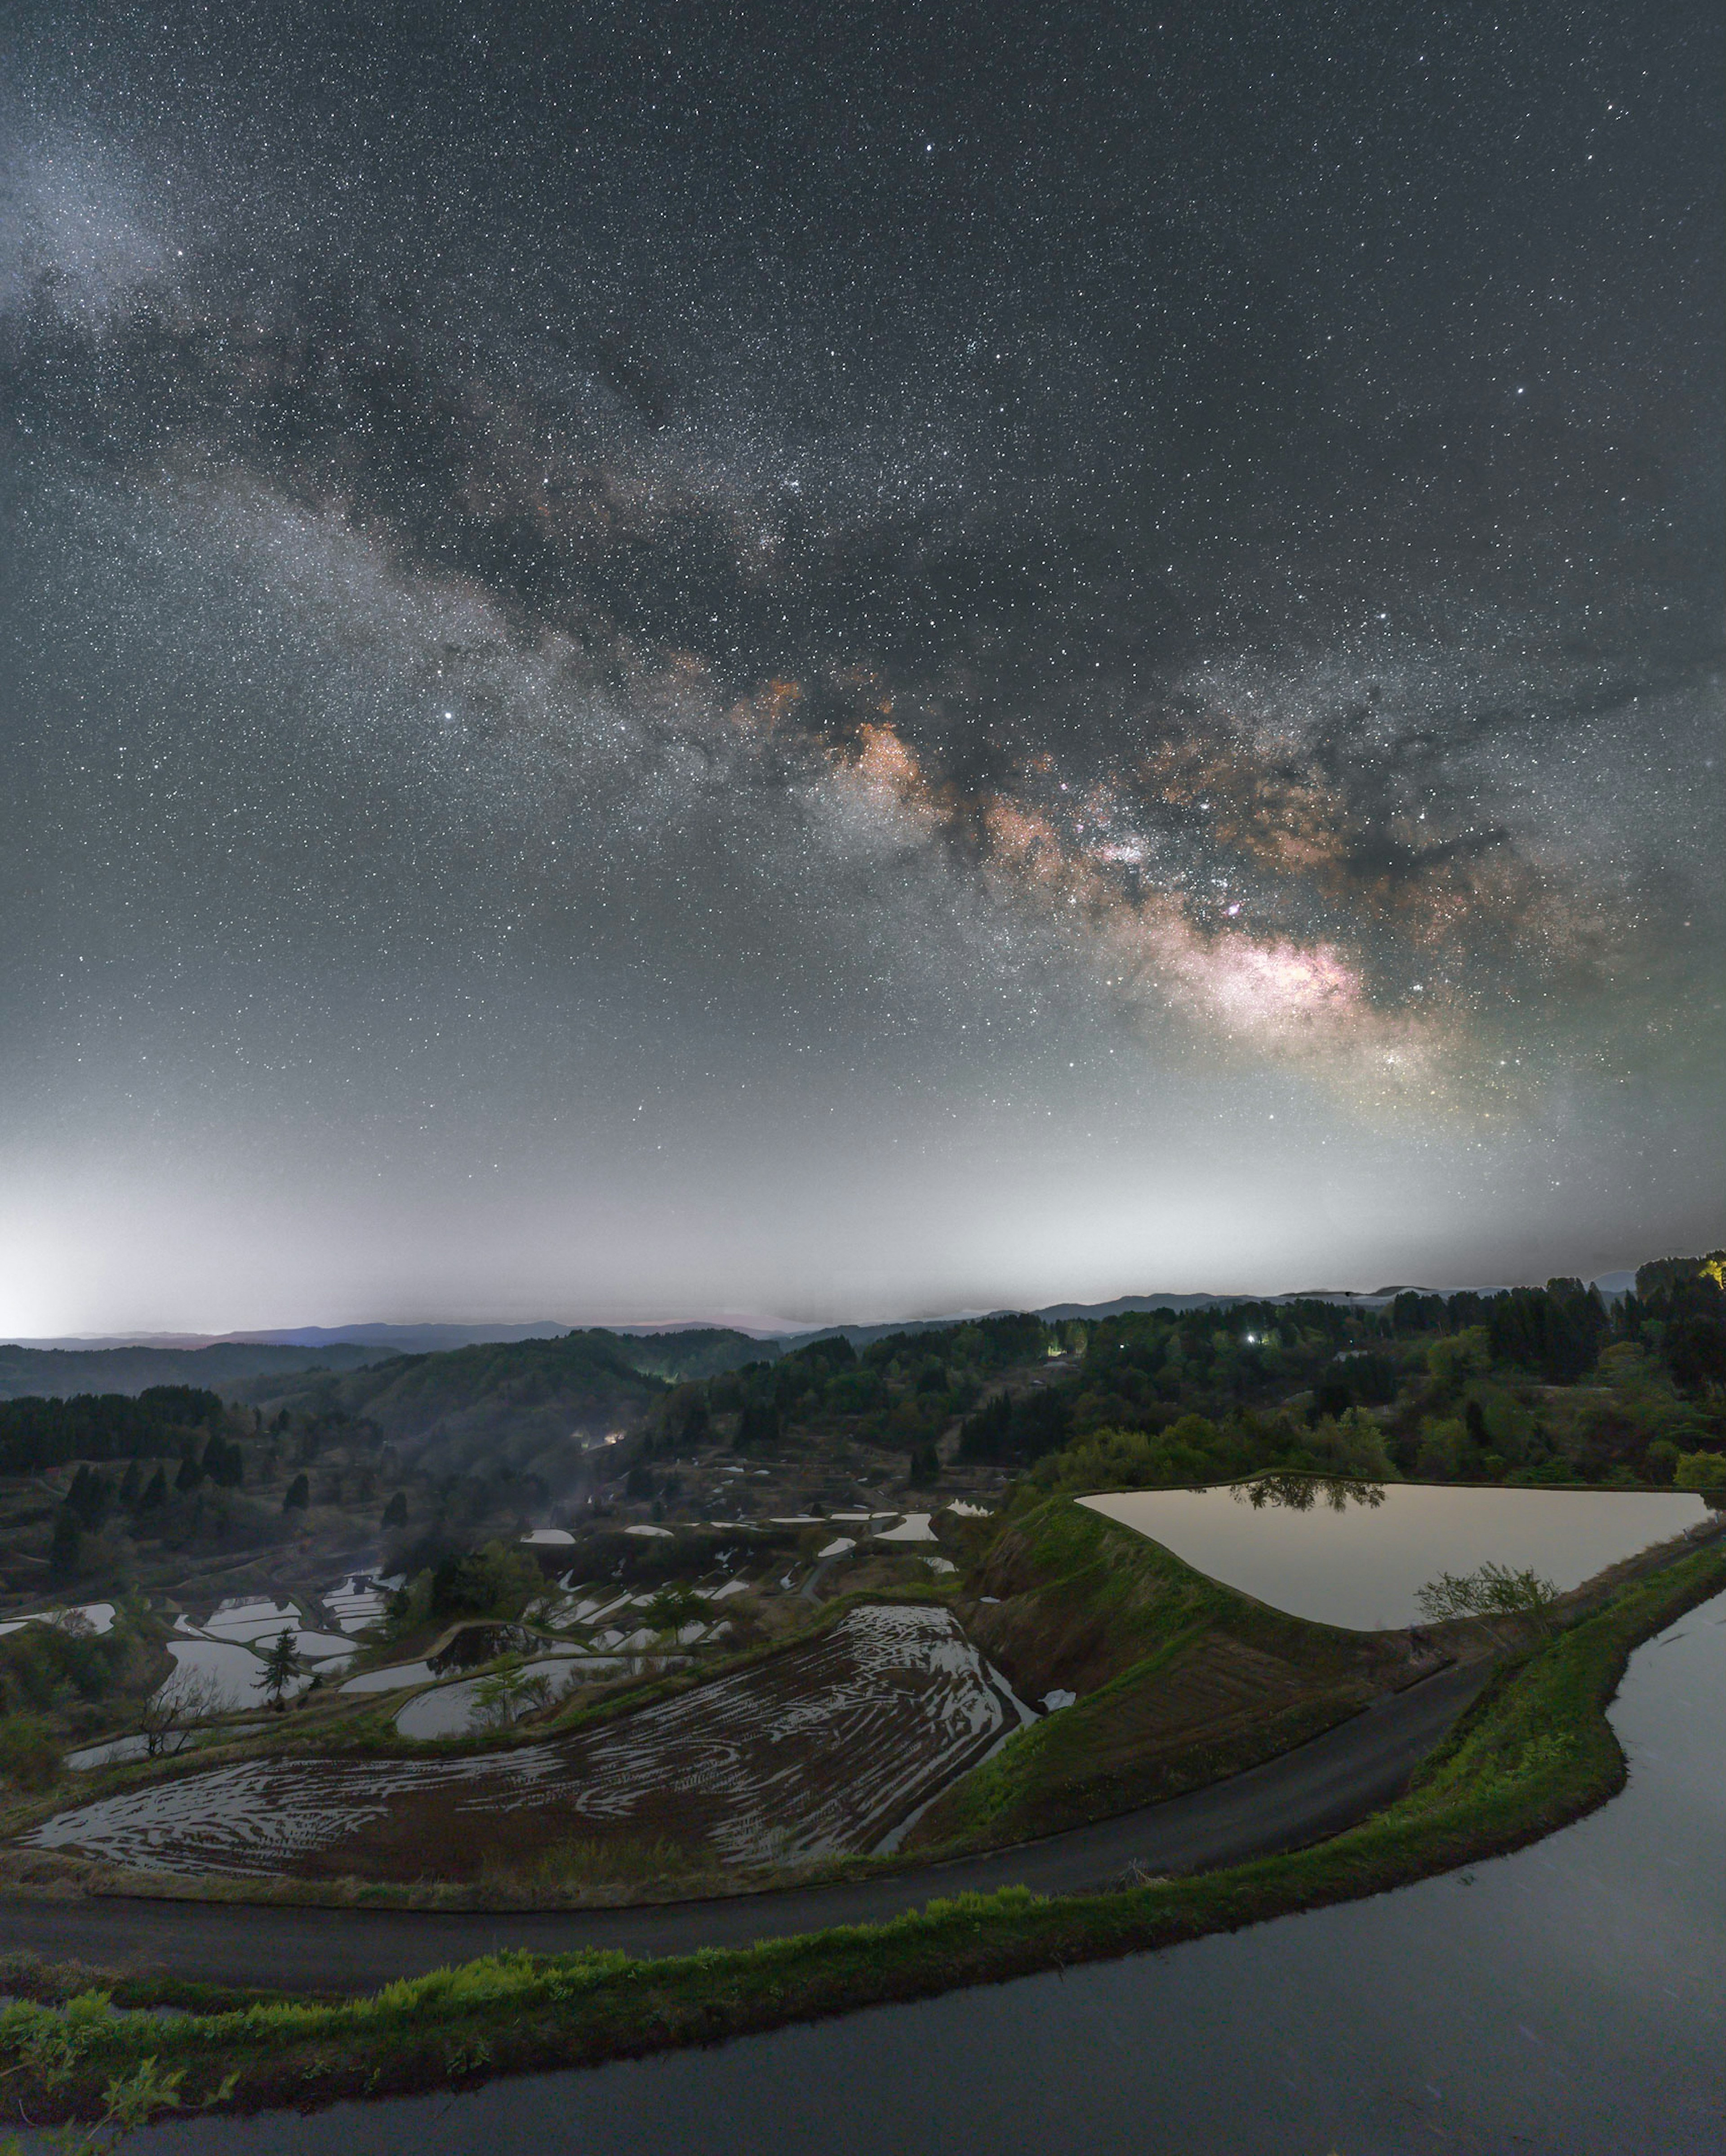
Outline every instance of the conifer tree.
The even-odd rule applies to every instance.
[[[283,1695],[293,1682],[299,1669],[294,1631],[285,1628],[264,1654],[264,1668],[255,1681],[265,1691],[270,1705],[279,1709]]]

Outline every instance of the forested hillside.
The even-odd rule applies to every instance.
[[[321,1368],[347,1372],[381,1358],[386,1350],[342,1342],[307,1348],[267,1343],[222,1342],[198,1349],[131,1347],[86,1350],[28,1348],[13,1344],[0,1345],[0,1399],[23,1397],[69,1398],[77,1394],[139,1394],[147,1389],[176,1384],[215,1389],[263,1375],[285,1382],[295,1374]]]
[[[1716,1485],[1726,1480],[1726,1265],[1718,1255],[1645,1266],[1636,1291],[1613,1304],[1574,1278],[1489,1296],[1403,1294],[1379,1310],[1317,1300],[1130,1313],[1096,1322],[1017,1316],[886,1337],[857,1351],[839,1337],[673,1392],[653,1414],[646,1448],[653,1457],[680,1453],[717,1434],[747,1454],[841,1435],[903,1450],[912,1486],[933,1486],[946,1460],[993,1463],[1052,1488],[1202,1481],[1263,1470],[1441,1481]]]
[[[565,1483],[581,1451],[634,1427],[665,1389],[663,1381],[637,1366],[633,1343],[598,1330],[573,1332],[555,1339],[476,1345],[445,1353],[395,1358],[366,1369],[288,1388],[247,1387],[244,1397],[268,1409],[287,1409],[296,1416],[363,1420],[372,1425],[402,1460],[435,1476],[460,1474],[478,1466],[538,1476],[553,1488]]]
[[[76,1395],[69,1399],[24,1398],[0,1403],[0,1474],[25,1474],[75,1460],[102,1461],[157,1458],[173,1454],[188,1440],[203,1438],[222,1424],[223,1404],[213,1392],[182,1385],[154,1387],[139,1394]]]
[[[705,1378],[758,1361],[775,1359],[781,1351],[780,1342],[762,1341],[737,1330],[714,1327],[694,1327],[663,1333],[614,1335],[624,1356],[636,1369],[674,1381]]]

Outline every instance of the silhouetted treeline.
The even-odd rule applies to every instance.
[[[214,1429],[223,1419],[223,1404],[214,1393],[191,1386],[153,1387],[138,1394],[80,1394],[69,1399],[24,1398],[0,1403],[0,1472],[24,1474],[74,1460],[107,1460],[158,1457],[177,1453],[189,1435]]]

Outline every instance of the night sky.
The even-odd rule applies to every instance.
[[[1133,6],[90,7],[57,1],[0,12],[0,1332],[20,1334],[450,1317],[866,1319],[1171,1289],[1487,1283],[1604,1269],[1722,1240],[1720,13],[1702,4]]]

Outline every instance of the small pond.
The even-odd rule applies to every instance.
[[[1442,1572],[1468,1573],[1488,1560],[1514,1568],[1532,1568],[1565,1591],[1641,1549],[1692,1530],[1714,1517],[1697,1494],[1319,1482],[1299,1478],[1271,1478],[1217,1488],[1151,1490],[1087,1496],[1079,1502],[1161,1543],[1197,1570],[1281,1609],[1311,1620],[1362,1630],[1400,1626],[1417,1620],[1417,1589]]]

